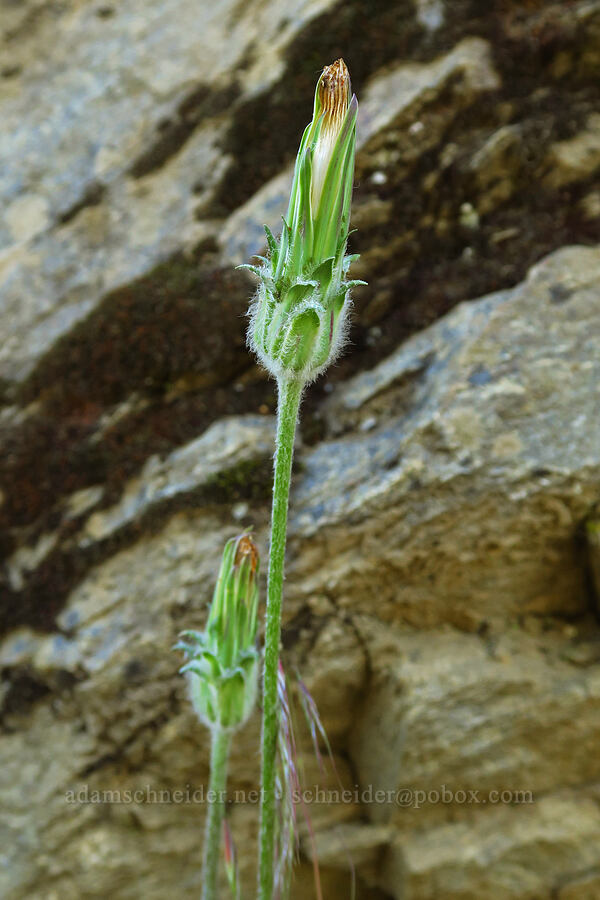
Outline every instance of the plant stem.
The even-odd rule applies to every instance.
[[[259,840],[259,867],[258,894],[259,900],[271,900],[273,890],[275,826],[275,781],[276,755],[279,721],[278,684],[279,650],[288,504],[295,433],[303,382],[283,378],[279,379],[278,412],[271,525],[271,538],[268,575],[264,660],[260,831]]]
[[[216,900],[218,894],[217,890],[220,852],[222,822],[225,808],[225,791],[226,787],[228,759],[231,741],[231,736],[229,732],[216,727],[211,732],[211,749],[208,803],[203,854],[203,879],[202,900]]]

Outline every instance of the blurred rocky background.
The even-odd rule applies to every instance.
[[[306,395],[295,469],[283,640],[287,670],[299,669],[316,701],[331,739],[338,774],[323,775],[307,751],[306,784],[404,792],[402,804],[362,801],[311,804],[325,899],[350,898],[354,871],[357,898],[590,900],[600,897],[600,654],[597,601],[600,576],[600,0],[45,0],[0,0],[0,470],[2,677],[0,895],[7,900],[198,897],[203,806],[191,803],[85,803],[85,791],[200,789],[207,777],[207,733],[194,721],[171,647],[180,628],[202,626],[224,539],[252,524],[266,557],[275,397],[272,384],[250,359],[243,343],[252,277],[234,266],[263,249],[262,222],[278,228],[301,130],[311,115],[314,85],[322,66],[343,55],[361,103],[352,249],[362,255],[352,274],[370,283],[356,293],[351,345],[341,361]],[[257,806],[231,801],[230,816],[246,884],[252,885]],[[257,787],[258,719],[245,729],[233,752],[232,791]],[[304,839],[293,896],[313,898],[311,842]],[[417,803],[412,793],[444,790],[455,799]],[[506,792],[501,803],[488,802],[489,791]]]

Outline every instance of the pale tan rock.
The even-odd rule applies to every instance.
[[[600,287],[600,253],[594,248],[569,248],[536,265],[522,286],[455,309],[448,317],[412,339],[374,369],[341,386],[327,402],[327,418],[334,435],[305,456],[305,477],[297,482],[291,512],[292,534],[308,541],[304,551],[301,540],[290,570],[294,601],[324,591],[335,592],[344,611],[376,612],[380,618],[427,628],[445,621],[469,630],[524,614],[578,614],[587,606],[585,569],[580,563],[576,531],[597,498],[600,437],[597,412],[598,362],[594,348],[600,339],[596,304]],[[383,423],[364,434],[357,427],[368,415]]]
[[[367,659],[360,637],[350,621],[341,621],[336,617],[324,622],[313,645],[299,664],[305,686],[317,704],[319,715],[331,741],[335,741],[344,736],[353,723],[356,700],[365,682]]]
[[[521,168],[520,151],[522,138],[518,126],[504,126],[491,135],[485,143],[474,154],[469,165],[475,176],[482,195],[477,204],[477,212],[482,215],[487,214],[509,198],[515,190],[515,178]]]
[[[596,865],[600,848],[600,816],[596,804],[584,795],[566,795],[562,797],[540,799],[537,803],[516,809],[499,808],[474,816],[472,822],[447,825],[404,841],[400,840],[391,848],[384,866],[385,873],[381,881],[393,897],[424,900],[437,898],[442,884],[444,897],[467,900],[491,897],[500,899],[550,897],[566,872],[578,873]],[[510,817],[511,826],[503,827]]]
[[[29,240],[45,229],[49,220],[47,203],[43,197],[32,194],[24,194],[12,202],[6,211],[5,216],[7,225],[14,240],[18,242]]]
[[[143,516],[154,506],[171,501],[203,486],[208,486],[216,476],[243,463],[259,462],[271,456],[276,424],[271,417],[231,417],[214,424],[198,439],[176,450],[164,460],[154,456],[147,461],[141,473],[126,486],[117,505],[95,513],[89,517],[79,538],[82,547],[101,541]]]
[[[358,823],[350,823],[346,825],[341,825],[328,832],[318,834],[316,844],[316,855],[310,844],[306,842],[306,852],[310,857],[317,856],[320,864],[347,870],[349,859],[356,865],[362,867],[373,866],[381,855],[381,850],[389,844],[393,831],[387,826]]]
[[[514,628],[503,637],[486,640],[474,635],[457,635],[448,630],[415,634],[392,631],[366,622],[365,638],[373,668],[372,682],[363,699],[362,714],[356,717],[350,744],[360,784],[383,792],[382,800],[364,804],[372,821],[394,825],[400,831],[416,831],[437,822],[468,818],[494,803],[492,795],[530,796],[535,800],[563,785],[576,786],[600,781],[600,764],[592,749],[600,738],[600,666],[595,662],[580,668],[564,658],[569,643],[560,631],[533,638]]]
[[[572,139],[558,143],[551,150],[547,163],[548,173],[545,180],[550,187],[557,188],[575,181],[586,179],[595,173],[600,166],[600,114],[596,114],[590,116],[584,129]]]
[[[597,900],[600,896],[600,872],[596,871],[575,879],[560,888],[557,895],[558,900]]]

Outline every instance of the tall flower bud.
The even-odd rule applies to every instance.
[[[176,648],[184,651],[187,661],[180,671],[187,674],[192,702],[200,719],[210,728],[218,727],[223,730],[235,730],[246,722],[256,702],[259,655],[256,645],[258,601],[258,581],[259,558],[257,548],[250,536],[246,534],[228,541],[224,550],[220,570],[204,632],[184,631]]]
[[[261,282],[251,309],[249,342],[260,360],[273,375],[307,382],[320,374],[335,357],[342,345],[349,306],[349,290],[358,282],[346,281],[349,264],[357,257],[345,255],[349,227],[356,138],[357,99],[351,94],[350,77],[344,61],[340,59],[323,70],[316,87],[313,118],[305,130],[298,152],[289,204],[280,241],[276,240],[265,225],[270,254],[259,267],[249,266],[259,277]]]
[[[350,77],[344,61],[340,59],[330,66],[326,67],[317,85],[317,93],[323,118],[319,135],[314,147],[311,192],[311,206],[314,211],[318,210],[326,175],[335,147],[336,142],[342,128],[350,102]]]

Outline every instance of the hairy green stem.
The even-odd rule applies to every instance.
[[[294,441],[298,412],[303,386],[302,382],[282,377],[278,383],[279,393],[271,527],[271,538],[268,575],[264,662],[262,740],[261,797],[258,900],[271,900],[273,891],[275,826],[275,789],[276,755],[279,722],[277,685],[278,679],[279,651],[288,505]]]
[[[222,825],[225,806],[225,796],[228,760],[231,741],[231,733],[215,726],[211,731],[211,749],[209,791],[207,797],[208,803],[203,854],[203,879],[202,900],[217,900],[218,894],[218,878]]]

